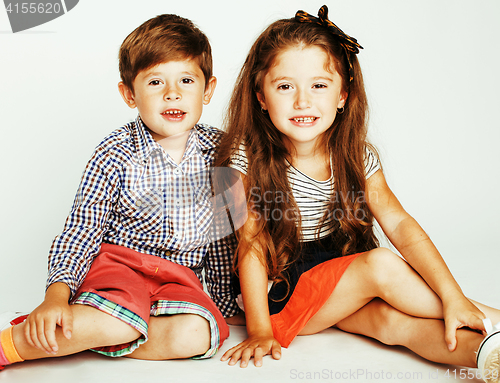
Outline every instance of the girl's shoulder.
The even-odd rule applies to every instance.
[[[376,150],[373,146],[369,144],[365,146],[364,165],[365,163],[365,173],[366,179],[367,179],[380,169],[381,169],[381,165],[378,154]]]
[[[248,160],[246,152],[246,145],[243,143],[241,143],[231,156],[229,166],[237,170],[246,175],[248,170]]]

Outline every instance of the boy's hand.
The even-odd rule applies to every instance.
[[[457,345],[456,334],[457,329],[464,327],[467,327],[476,330],[485,331],[483,320],[485,316],[479,309],[462,294],[460,296],[456,296],[450,299],[443,300],[443,313],[445,324],[445,340],[449,350],[454,351]]]
[[[222,356],[221,361],[225,361],[230,359],[228,365],[235,365],[241,358],[240,367],[244,368],[248,366],[248,363],[252,356],[254,357],[254,365],[258,367],[262,366],[262,360],[263,356],[271,354],[274,359],[281,359],[281,344],[272,336],[255,336],[249,338],[238,345],[230,349]]]
[[[63,333],[67,340],[71,338],[73,322],[73,318],[72,311],[68,303],[69,293],[69,289],[65,284],[59,283],[50,286],[46,294],[45,299],[27,318],[25,324],[25,338],[30,345],[51,354],[56,354],[58,350],[58,346],[55,335],[56,326],[62,327]]]

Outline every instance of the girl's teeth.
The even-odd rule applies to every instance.
[[[314,121],[315,119],[315,117],[307,117],[305,118],[294,118],[294,121],[299,122],[305,122],[309,123]]]

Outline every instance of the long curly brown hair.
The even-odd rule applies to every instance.
[[[329,58],[329,67],[333,66],[342,77],[343,89],[348,94],[343,113],[337,115],[332,125],[323,136],[323,143],[331,154],[334,183],[333,195],[351,197],[347,198],[333,198],[321,223],[330,218],[327,214],[333,214],[335,229],[330,236],[333,245],[344,255],[365,251],[377,247],[378,243],[373,230],[373,216],[365,202],[365,159],[366,147],[375,150],[366,140],[368,107],[360,65],[355,54],[349,53],[354,72],[354,79],[350,81],[345,51],[332,34],[322,26],[297,22],[293,19],[285,19],[274,22],[262,33],[253,45],[239,74],[225,117],[226,134],[220,146],[216,166],[223,167],[231,166],[231,159],[242,143],[246,149],[248,167],[245,184],[248,207],[259,219],[254,221],[252,236],[238,234],[239,243],[235,258],[235,270],[238,266],[238,257],[243,255],[252,246],[259,246],[258,256],[266,267],[270,279],[282,280],[286,269],[300,258],[301,232],[301,222],[299,210],[293,198],[269,198],[269,192],[293,196],[287,175],[290,154],[286,148],[281,134],[274,126],[268,115],[263,113],[257,95],[262,89],[263,79],[279,54],[288,48],[317,46],[324,50]],[[273,220],[268,213],[277,210],[287,212],[286,219]]]

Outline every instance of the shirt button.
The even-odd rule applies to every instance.
[[[142,205],[142,201],[141,200],[137,200],[135,204],[136,204],[137,207],[140,207]]]
[[[181,171],[179,168],[175,168],[174,170],[174,174],[177,175],[178,175],[182,172]]]
[[[176,200],[175,203],[177,208],[179,209],[181,205],[181,201],[180,200]]]
[[[180,234],[179,233],[175,233],[174,236],[174,238],[179,239],[180,239]]]
[[[170,251],[166,251],[165,254],[166,256],[170,256],[171,254],[171,252]]]

